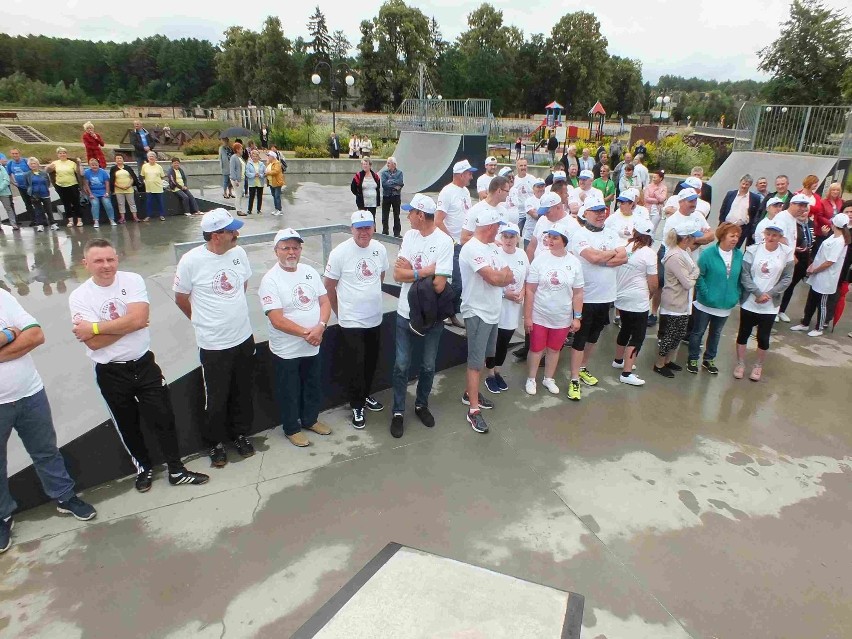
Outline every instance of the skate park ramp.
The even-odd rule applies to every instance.
[[[404,192],[409,193],[436,191],[450,181],[452,165],[463,156],[466,137],[476,137],[453,133],[402,131],[394,153],[398,166],[404,173]],[[468,157],[471,164],[479,169],[473,157]]]
[[[740,178],[748,172],[756,181],[760,176],[768,179],[770,191],[774,191],[774,181],[777,175],[786,174],[790,180],[790,190],[794,192],[800,189],[804,177],[811,174],[816,175],[821,181],[832,174],[838,159],[834,157],[823,157],[814,155],[742,151],[736,151],[731,154],[709,180],[714,192],[710,220],[718,220],[718,215],[725,193],[738,187]]]

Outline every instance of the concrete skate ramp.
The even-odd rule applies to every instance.
[[[464,146],[462,134],[427,132],[402,131],[394,153],[399,168],[404,173],[404,192],[411,193],[437,191],[450,181],[448,174]],[[471,158],[471,164],[478,167]]]
[[[777,175],[784,174],[790,178],[790,190],[795,192],[801,188],[802,180],[805,176],[812,174],[823,180],[832,173],[837,162],[837,158],[798,154],[788,154],[761,152],[733,152],[711,178],[709,182],[713,188],[713,200],[711,208],[711,221],[718,221],[718,214],[725,194],[730,190],[738,188],[740,178],[748,173],[756,180],[760,177],[767,177],[770,191],[774,191],[774,180]]]

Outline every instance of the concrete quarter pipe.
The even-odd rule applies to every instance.
[[[451,180],[452,165],[461,159],[468,159],[473,166],[481,170],[486,150],[486,136],[448,133],[409,131],[402,131],[394,153],[399,168],[404,174],[404,192],[410,193],[438,191]]]

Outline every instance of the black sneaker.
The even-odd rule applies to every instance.
[[[209,480],[209,476],[205,474],[192,472],[185,468],[177,473],[169,473],[169,483],[172,485],[201,485],[207,483]]]
[[[221,468],[225,466],[228,462],[224,447],[220,444],[210,448],[208,454],[210,458],[212,467]]]
[[[482,393],[478,393],[478,403],[480,408],[485,409],[494,409],[494,404],[483,396]],[[469,397],[467,392],[464,392],[462,399],[462,403],[466,405],[470,405]]]
[[[670,371],[679,372],[683,370],[683,367],[673,362],[670,362],[665,365],[665,368],[669,369]]]
[[[433,416],[429,410],[427,406],[415,406],[415,413],[426,427],[431,428],[435,426],[435,420]]]
[[[699,370],[698,364],[698,360],[688,360],[686,368],[688,372],[694,374],[698,374]]]
[[[0,518],[0,554],[5,552],[11,547],[11,532],[14,526],[14,521],[11,516],[4,520]]]
[[[244,459],[252,456],[255,454],[255,450],[249,439],[245,435],[240,435],[235,439],[233,440],[233,444],[238,452]]]
[[[402,413],[395,413],[392,418],[390,427],[390,431],[391,435],[395,438],[401,438],[403,434],[404,430],[404,418]]]
[[[496,372],[494,376],[497,382],[498,387],[500,391],[508,391],[509,387],[508,383],[504,379],[499,372]]]
[[[154,470],[149,468],[148,470],[144,470],[138,473],[135,483],[135,487],[138,492],[144,493],[151,489],[152,485]]]
[[[521,347],[514,351],[513,351],[512,355],[518,360],[526,360],[528,353],[528,349]]]
[[[352,418],[351,423],[355,429],[364,429],[366,424],[364,416],[364,408],[352,408]]]
[[[486,433],[490,430],[482,415],[480,409],[473,412],[468,410],[466,420],[477,433]]]
[[[373,412],[377,412],[382,411],[384,407],[383,404],[373,397],[368,395],[365,399],[365,407],[369,410]]]
[[[702,367],[704,369],[708,372],[713,375],[718,375],[719,371],[715,364],[714,360],[710,359],[705,359],[707,360],[703,360]]]
[[[657,324],[658,320],[657,316],[655,315],[649,315],[647,321],[647,327],[651,327]]]
[[[94,507],[75,496],[64,502],[57,502],[57,511],[61,514],[72,514],[77,520],[86,521],[93,519],[97,513]]]
[[[667,366],[659,367],[655,365],[653,368],[654,371],[664,377],[669,378],[674,378],[675,376],[673,371]]]

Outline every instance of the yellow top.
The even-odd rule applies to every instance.
[[[117,169],[115,173],[115,193],[128,194],[133,193],[133,181],[129,172],[125,169]]]
[[[162,182],[165,176],[162,167],[158,164],[153,164],[146,162],[141,169],[142,178],[145,184],[146,193],[164,193]]]
[[[77,176],[78,174],[78,166],[76,162],[71,160],[57,160],[53,162],[56,178],[56,184],[61,187],[69,187],[78,184]]]

